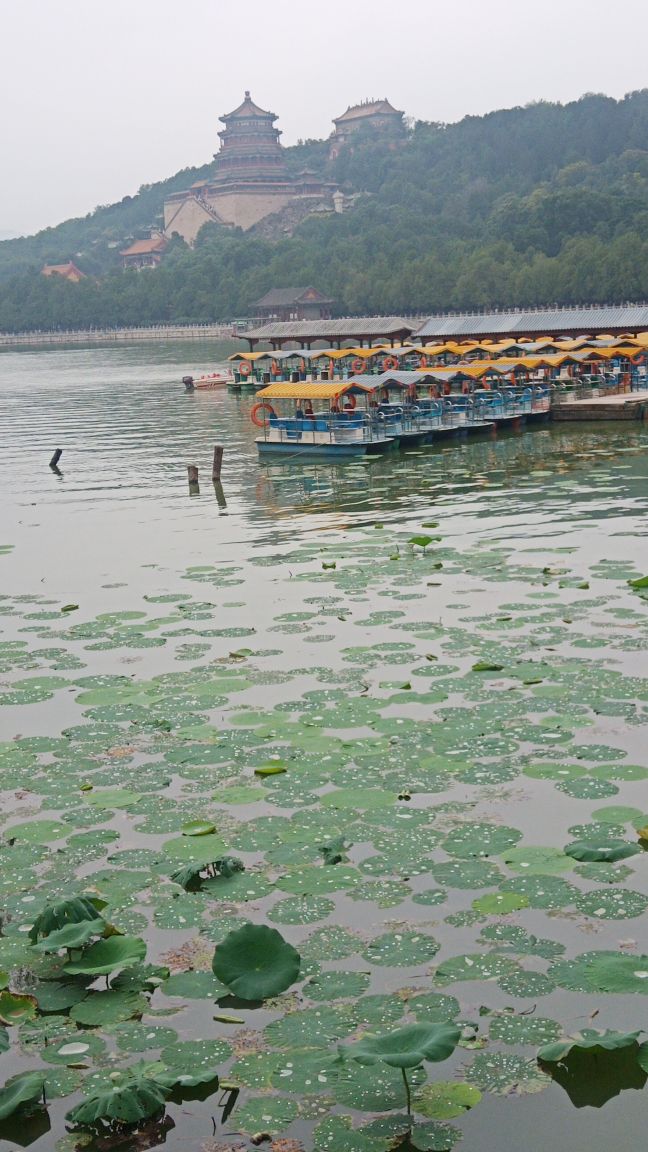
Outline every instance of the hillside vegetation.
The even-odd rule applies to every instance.
[[[276,241],[206,225],[193,251],[174,239],[159,269],[127,273],[116,267],[118,248],[128,236],[155,222],[165,195],[209,174],[210,168],[186,170],[119,203],[25,239],[0,242],[0,328],[4,330],[226,319],[251,313],[254,301],[270,287],[312,283],[336,299],[338,313],[425,312],[440,309],[615,301],[648,297],[648,89],[617,100],[593,94],[567,105],[541,103],[466,119],[453,125],[418,122],[396,152],[369,134],[327,167],[325,145],[312,141],[288,150],[289,165],[318,167],[348,190],[365,193],[347,214],[309,217],[291,237]],[[77,286],[38,275],[43,261],[58,262],[72,258],[91,277]]]

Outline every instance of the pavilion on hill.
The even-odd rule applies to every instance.
[[[343,147],[352,142],[353,136],[364,130],[371,130],[396,140],[405,136],[404,113],[394,108],[386,98],[381,100],[369,99],[350,107],[339,117],[334,119],[335,131],[331,138],[329,153],[330,159],[335,159]]]

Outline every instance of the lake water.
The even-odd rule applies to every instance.
[[[471,1111],[431,1109],[439,1129],[418,1132],[419,1146],[447,1148],[462,1132],[465,1152],[526,1148],[640,1146],[644,1128],[643,1080],[623,1082],[604,1107],[574,1107],[563,1088],[535,1073],[535,1053],[545,1040],[591,1027],[625,1031],[641,1024],[641,976],[622,994],[578,985],[559,965],[592,951],[637,958],[646,947],[646,855],[595,868],[561,852],[570,841],[610,834],[634,844],[646,798],[646,601],[626,581],[647,574],[648,430],[640,423],[544,426],[346,464],[258,464],[248,395],[184,392],[180,377],[218,368],[218,347],[166,344],[0,354],[0,766],[5,828],[28,828],[0,852],[7,875],[0,899],[10,917],[0,940],[0,969],[31,968],[41,980],[61,972],[24,949],[31,904],[68,891],[71,873],[104,898],[116,925],[147,942],[147,959],[199,977],[154,991],[144,1023],[231,1047],[211,1052],[220,1070],[243,1086],[240,1104],[223,1126],[214,1097],[168,1105],[170,1150],[244,1148],[258,1130],[302,1141],[305,1149],[387,1149],[388,1134],[344,1135],[338,1116],[360,1125],[384,1115],[368,1069],[341,1087],[327,1063],[337,1042],[421,1020],[442,1009],[420,995],[457,997],[464,1038],[449,1062],[426,1064],[429,1081],[465,1080],[484,1093]],[[308,984],[263,1007],[232,1006],[209,970],[214,945],[245,920],[270,924],[305,953]],[[169,878],[169,863],[188,860],[182,823],[207,818],[246,867],[244,878],[186,895]],[[121,1016],[100,1027],[97,1048],[85,1057],[86,1090],[116,1082],[110,1072],[173,1047],[144,1041],[145,1029]],[[64,1134],[63,1114],[77,1100],[78,1068],[50,1087],[49,1131],[42,1116],[30,1122],[34,1150],[48,1152]],[[51,1066],[26,1024],[11,1026],[11,1050],[0,1058],[2,1080],[18,1069]],[[317,847],[336,833],[344,838],[341,863],[327,870]],[[331,941],[308,945],[309,936],[337,924],[348,931],[338,955]],[[133,789],[97,809],[79,789]],[[291,1094],[293,1070],[311,1057],[323,1067]],[[211,457],[215,443],[225,445],[221,490],[211,483]],[[301,1009],[289,1042],[265,1027]],[[478,981],[455,958],[489,956]],[[187,464],[200,468],[200,492],[189,494]],[[20,1147],[16,1130],[0,1128],[0,1147]],[[288,770],[264,779],[253,770],[273,761]],[[219,1023],[219,999],[242,1023]],[[319,1008],[333,1013],[323,1032],[312,1025]],[[47,466],[55,447],[63,449],[59,475]],[[550,1022],[533,1035],[521,1025],[537,1017]],[[512,1016],[521,1042],[502,1038]]]

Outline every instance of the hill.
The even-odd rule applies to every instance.
[[[32,237],[0,242],[0,330],[222,319],[249,313],[255,300],[274,284],[313,283],[336,299],[339,313],[399,312],[648,298],[648,89],[618,100],[592,94],[566,105],[540,103],[465,119],[454,125],[417,122],[398,151],[368,134],[329,165],[324,142],[311,141],[288,150],[290,166],[318,168],[350,191],[361,193],[352,210],[343,215],[313,216],[300,223],[292,236],[273,240],[252,231],[244,234],[206,225],[193,251],[173,240],[160,267],[141,274],[115,269],[116,251],[126,237],[155,222],[165,195],[209,174],[210,167],[185,171],[120,202]],[[39,276],[41,264],[71,258],[91,277],[77,285]]]

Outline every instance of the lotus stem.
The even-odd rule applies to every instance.
[[[406,1101],[407,1113],[411,1128],[412,1113],[411,1108],[411,1092],[405,1068],[401,1068],[401,1071],[406,1093]]]

